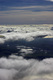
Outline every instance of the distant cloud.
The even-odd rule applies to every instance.
[[[53,0],[46,0],[49,1],[53,2]]]
[[[28,11],[28,10],[33,12],[46,11],[53,11],[53,6],[51,5],[49,6],[31,6],[19,7],[11,7],[7,9],[16,10],[23,10]]]
[[[51,37],[53,32],[50,31],[49,33],[47,30],[47,33],[45,29],[45,31],[36,31],[36,33],[34,28],[33,31],[35,32],[31,32],[30,29],[31,28],[28,28],[28,32],[26,33],[27,30],[26,29],[24,34],[23,32],[22,34],[22,30],[24,32],[24,30],[20,29],[20,31],[18,32],[12,32],[8,33],[8,32],[1,35],[2,37],[2,35],[6,37],[3,39],[4,38],[0,38],[0,45],[1,43],[5,43],[5,42],[10,40],[14,41],[19,40],[17,41],[22,40],[24,40],[29,42],[35,40],[35,38],[42,35],[42,36],[47,35],[51,35]],[[21,34],[20,32],[21,30]],[[13,34],[13,35],[12,36],[12,34]]]
[[[48,11],[48,13],[47,14],[49,14],[50,11],[52,13],[53,12],[53,0],[14,0],[12,1],[12,0],[0,0],[0,24],[37,24],[38,23],[39,24],[40,23],[40,24],[43,23],[44,24],[44,23],[50,23],[50,24],[53,23],[53,20],[50,20],[50,19],[53,19],[53,15],[51,15],[52,16],[52,18],[51,17],[49,18],[50,15],[46,17],[49,18],[49,19],[46,19],[45,15],[44,18],[41,18],[42,16],[38,14],[37,12],[41,12],[42,15],[42,11],[44,13],[44,11]],[[32,16],[33,15],[32,12],[36,12],[34,17],[35,17],[35,19],[33,18],[31,19],[31,17],[33,17],[33,16]],[[36,16],[36,13],[38,14],[38,16]],[[35,19],[38,19],[38,20],[35,20]],[[45,20],[43,20],[45,18]],[[41,20],[39,20],[40,18]],[[27,14],[30,14],[30,15]],[[30,12],[28,13],[28,12]],[[16,14],[18,14],[16,15]],[[8,17],[8,16],[10,16]],[[22,15],[23,14],[23,15]],[[26,15],[25,15],[26,14]],[[32,14],[32,15],[31,15]],[[20,16],[19,15],[20,15]],[[28,15],[28,16],[27,15]],[[31,16],[30,15],[31,15]],[[39,17],[38,17],[39,16]],[[49,21],[48,20],[49,20]]]
[[[0,24],[53,24],[53,11],[41,11],[37,12],[28,10],[11,10],[9,11],[1,11],[0,14]]]

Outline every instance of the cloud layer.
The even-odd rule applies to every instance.
[[[46,25],[18,25],[20,26],[16,25],[6,25],[8,26],[4,25],[0,25],[0,80],[53,80],[53,58],[47,58],[47,55],[48,55],[47,52],[49,53],[49,49],[50,51],[50,55],[53,55],[53,51],[52,53],[53,49],[53,25],[48,25],[44,24]],[[37,58],[37,54],[40,58],[43,56],[40,56],[42,55],[46,56],[46,58],[41,60],[39,60],[35,58],[34,59],[35,55]],[[27,56],[31,56],[32,57],[33,55],[33,58],[26,59],[25,57]],[[45,39],[45,35],[46,37],[51,36],[51,38]],[[36,55],[33,53],[37,53]],[[41,55],[40,54],[41,53]]]
[[[0,52],[0,57],[4,57],[3,56],[7,57],[12,54],[16,54],[18,56],[22,56],[27,59],[32,59],[30,58],[36,59],[40,59],[40,60],[45,58],[52,57],[53,57],[53,29],[52,31],[53,26],[52,28],[53,25],[41,25],[42,26],[44,27],[40,27],[40,25],[38,25],[39,26],[35,25],[24,25],[20,26],[22,25],[17,26],[19,25],[15,26],[12,25],[6,26],[3,27],[1,24],[0,31],[0,50],[1,54]],[[46,27],[47,26],[49,27]]]
[[[6,41],[10,41],[10,40],[14,41],[19,40],[25,40],[30,42],[31,41],[35,40],[37,38],[44,38],[46,36],[53,36],[52,26],[53,26],[53,25],[48,25],[44,26],[45,25],[38,25],[36,28],[36,25],[19,25],[21,26],[17,25],[17,27],[15,24],[15,28],[13,25],[11,26],[12,25],[8,26],[2,26],[1,24],[0,28],[1,26],[0,31],[1,35],[0,36],[0,43],[4,43]],[[44,27],[41,27],[42,26]],[[48,26],[48,27],[47,28],[47,26]],[[8,27],[8,28],[7,29],[7,27]]]
[[[19,1],[16,0],[12,0],[14,1],[10,0],[5,1],[7,0],[0,0],[0,24],[53,24],[53,1],[51,0],[17,0]]]

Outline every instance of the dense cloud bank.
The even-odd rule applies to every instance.
[[[25,26],[24,25],[20,26],[14,26],[16,27],[12,26],[8,25],[10,26],[0,26],[0,43],[4,43],[6,41],[10,40],[14,41],[17,40],[21,40],[32,41],[36,38],[42,38],[46,36],[51,36],[52,38],[53,34],[53,30],[52,29],[53,27],[48,25],[46,26],[43,25],[43,28],[42,26],[38,26],[34,25],[35,26],[31,25]]]
[[[20,57],[13,55],[11,55],[11,57],[10,55],[8,59],[3,57],[4,58],[0,58],[0,80],[52,80],[53,78],[53,58],[45,59],[41,61],[36,60],[32,59],[29,60],[23,59],[24,58],[20,56]]]

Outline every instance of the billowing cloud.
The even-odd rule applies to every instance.
[[[23,40],[29,41],[33,41],[37,36],[37,38],[42,35],[43,38],[45,34],[46,35],[51,35],[52,36],[53,31],[52,33],[50,32],[42,31],[44,32],[38,31],[37,32],[25,33],[26,34],[22,33],[16,33],[14,32],[1,34],[6,37],[3,39],[4,38],[0,39],[0,43],[4,43],[6,41],[12,40],[13,41],[20,40],[24,39]],[[12,34],[13,34],[13,35],[12,36]]]
[[[30,80],[35,80],[33,79],[37,80],[41,80],[39,79],[44,80],[52,80],[53,78],[53,58],[47,59],[45,59],[41,61],[36,60],[32,59],[30,60],[26,60],[20,57],[19,59],[18,56],[15,56],[15,58],[12,54],[8,59],[4,58],[0,58],[0,79],[3,80],[10,80],[8,79],[13,80],[18,80],[16,79],[21,80],[25,80],[29,79]]]
[[[53,36],[53,31],[49,29],[51,29],[51,27],[42,27],[44,28],[40,27],[31,27],[30,25],[26,25],[26,27],[23,25],[22,27],[17,25],[18,26],[13,27],[13,25],[11,26],[3,26],[5,27],[1,26],[1,32],[2,34],[0,36],[0,43],[5,43],[3,42],[12,40],[12,42],[18,40],[18,41],[21,40],[30,41],[28,42],[35,40],[37,38],[42,38],[46,36]],[[47,32],[46,30],[47,28]],[[34,26],[35,26],[35,25],[34,24]],[[49,25],[48,24],[48,26],[49,26]],[[3,28],[2,29],[2,27],[3,27]],[[7,27],[8,27],[8,28],[7,29]],[[12,27],[12,28],[11,29],[11,27]],[[43,30],[43,31],[42,32],[42,30]],[[50,30],[50,31],[49,32],[49,30]]]

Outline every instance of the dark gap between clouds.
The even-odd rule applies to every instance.
[[[7,41],[3,44],[0,44],[0,57],[7,57],[8,59],[9,55],[17,53],[19,53],[15,55],[20,56],[21,56],[22,53],[20,52],[21,48],[19,49],[18,50],[17,46],[23,46],[30,47],[32,50],[33,48],[33,53],[31,54],[25,54],[23,57],[26,59],[37,59],[41,60],[45,58],[52,58],[53,56],[53,38],[48,38],[50,39],[46,38],[47,39],[39,38],[38,38],[34,40],[29,42],[27,41],[22,39],[22,40],[13,41],[11,40]],[[23,48],[24,48],[25,47],[23,47]]]

